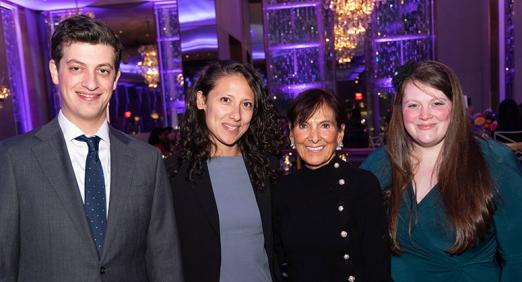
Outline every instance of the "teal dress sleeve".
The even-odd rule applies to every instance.
[[[371,172],[376,176],[379,181],[380,186],[381,190],[387,190],[391,184],[391,166],[387,151],[384,146],[382,146],[373,151],[360,166],[360,168],[364,169]]]
[[[497,209],[493,215],[494,225],[497,233],[495,233],[498,246],[498,250],[502,258],[501,278],[500,282],[522,281],[522,245],[520,241],[520,234],[522,234],[522,167],[511,149],[504,145],[493,141],[486,141],[482,140],[481,145],[483,153],[498,193]]]

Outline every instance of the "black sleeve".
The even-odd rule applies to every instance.
[[[372,174],[365,173],[363,178],[364,184],[358,196],[358,200],[359,206],[357,210],[362,213],[358,216],[359,224],[362,228],[362,259],[363,281],[391,281],[390,268],[390,260],[391,260],[389,243],[387,225],[387,220],[384,203],[378,181]]]
[[[281,226],[279,214],[279,201],[281,201],[280,186],[276,184],[272,189],[272,212],[273,220],[272,218],[273,229],[274,251],[274,264],[275,268],[274,270],[274,274],[276,281],[286,281],[287,274],[286,271],[286,257],[280,234]]]

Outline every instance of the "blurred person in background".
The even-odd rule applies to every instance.
[[[522,131],[522,115],[516,102],[512,99],[506,99],[499,104],[498,119],[498,126],[496,131]],[[513,142],[522,142],[522,132],[517,133],[502,133],[503,135],[512,140],[513,141],[502,139],[504,138],[498,138],[499,141],[507,143]]]

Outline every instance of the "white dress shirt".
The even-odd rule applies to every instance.
[[[89,137],[93,137],[86,134],[74,124],[66,118],[60,109],[58,116],[58,121],[64,136],[68,152],[83,202],[85,203],[85,172],[86,160],[88,153],[88,146],[86,142],[75,140],[76,137],[83,135]],[[101,138],[99,145],[99,158],[101,162],[104,176],[106,199],[106,213],[108,214],[109,209],[110,189],[110,178],[111,174],[110,167],[110,144],[108,123],[104,122],[95,135]]]

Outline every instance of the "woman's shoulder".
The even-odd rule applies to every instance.
[[[376,178],[374,174],[369,170],[362,167],[359,167],[347,162],[343,161],[341,161],[341,169],[343,169],[343,173],[355,179],[363,181],[368,181],[368,180]]]
[[[381,188],[379,180],[376,175],[372,172],[353,165],[348,163],[344,166],[345,168],[342,173],[348,177],[347,182],[352,185],[349,186],[355,191],[356,194],[363,195],[362,199],[363,198],[373,197],[374,196],[381,193]]]
[[[479,144],[481,148],[481,150],[485,157],[493,157],[498,158],[507,157],[513,154],[513,152],[508,146],[503,143],[498,142],[490,139],[486,139],[481,138],[477,139]]]
[[[391,181],[391,167],[389,158],[385,146],[381,146],[373,151],[363,162],[360,166],[361,169],[366,170],[370,172],[377,177],[380,185],[381,189],[388,187]]]
[[[173,154],[168,156],[168,157],[164,159],[164,163],[167,171],[168,176],[172,179],[181,177],[186,178],[188,173],[189,166],[189,162],[183,159],[184,158],[180,155]],[[206,165],[206,162],[203,164]]]
[[[178,156],[174,155],[171,155],[164,159],[165,166],[169,177],[172,177],[176,175],[179,171],[179,165],[181,162],[181,161]]]
[[[304,186],[312,184],[317,185],[320,181],[323,185],[332,182],[337,182],[339,177],[345,176],[356,182],[366,182],[374,180],[375,176],[370,171],[362,169],[343,160],[337,158],[332,160],[328,167],[321,168],[321,171],[317,172],[305,169],[298,170],[286,175],[279,177],[274,186],[277,190],[286,190],[295,189],[292,187]]]
[[[519,174],[521,173],[522,167],[520,163],[517,159],[515,153],[505,144],[494,141],[495,140],[478,139],[479,144],[484,158],[489,168],[494,172],[498,170],[501,174],[503,170],[513,170]]]
[[[389,159],[385,146],[380,146],[382,147],[377,148],[367,156],[367,157],[360,166],[360,168],[367,170],[371,170],[369,171],[375,170],[376,167],[380,167],[384,165],[388,165],[389,163]]]
[[[279,190],[290,189],[287,187],[296,187],[294,186],[302,181],[302,170],[298,170],[291,173],[284,175],[279,176],[276,180],[274,184],[272,186],[272,190]]]

